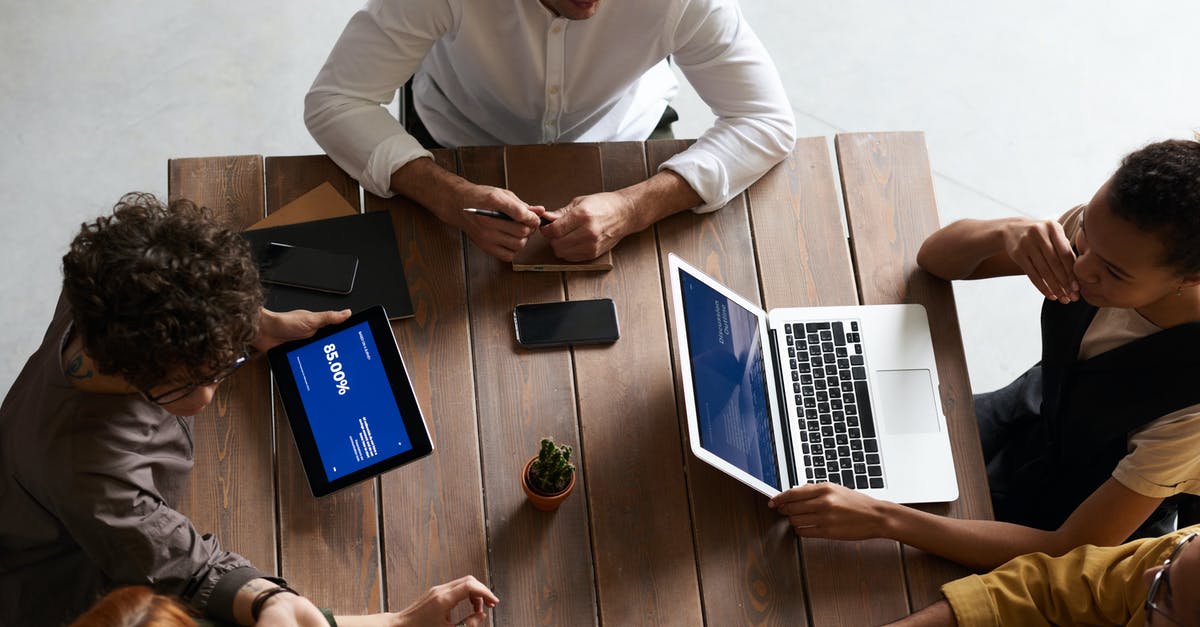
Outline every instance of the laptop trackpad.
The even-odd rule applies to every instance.
[[[931,378],[928,370],[922,369],[910,370],[880,370],[875,373],[877,395],[876,406],[883,418],[881,427],[883,432],[890,435],[911,434],[937,432],[939,427]]]

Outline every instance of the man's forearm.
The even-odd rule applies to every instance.
[[[456,199],[462,196],[463,190],[472,184],[461,177],[444,169],[428,158],[418,158],[407,163],[392,174],[391,181],[391,190],[413,200],[427,209],[442,221],[453,224],[459,210],[463,208]]]
[[[678,174],[670,170],[662,170],[645,181],[620,190],[617,193],[625,197],[636,210],[631,218],[633,227],[630,232],[638,232],[673,214],[702,205],[704,201],[694,189]]]

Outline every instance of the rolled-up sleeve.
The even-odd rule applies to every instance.
[[[694,0],[683,5],[683,12],[674,31],[675,59],[684,75],[717,116],[716,122],[690,148],[665,161],[659,169],[670,169],[684,178],[706,203],[694,210],[701,212],[716,210],[743,191],[789,154],[795,143],[795,119],[776,67],[761,42],[746,23],[736,3],[731,0]]]
[[[413,159],[431,156],[383,105],[391,102],[395,93],[414,73],[433,44],[453,23],[453,12],[446,0],[411,0],[406,2],[373,1],[351,18],[305,98],[305,123],[313,138],[340,167],[357,179],[366,190],[383,197],[391,196],[390,182],[392,173]]]

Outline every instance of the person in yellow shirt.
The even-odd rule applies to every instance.
[[[1200,526],[1192,526],[1161,537],[1138,540],[1113,547],[1081,546],[1058,558],[1039,553],[1020,556],[986,574],[968,576],[942,586],[943,600],[890,625],[897,627],[1020,625],[1132,625],[1200,625],[1200,570]]]

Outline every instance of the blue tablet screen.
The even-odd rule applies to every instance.
[[[703,448],[778,490],[780,485],[764,371],[763,348],[758,316],[682,270],[680,276],[685,315],[685,325],[699,426],[699,438]]]
[[[368,322],[364,322],[287,353],[292,371],[317,448],[329,480],[335,479],[411,449],[412,445],[396,402]]]

